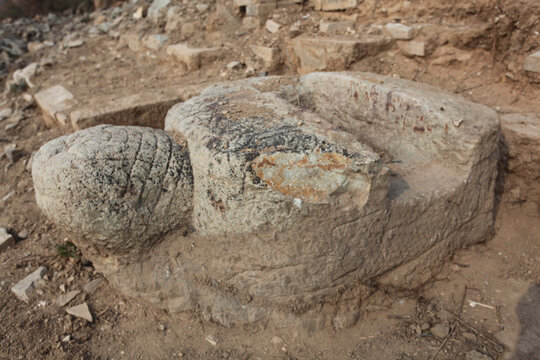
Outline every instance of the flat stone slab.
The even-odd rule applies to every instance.
[[[53,126],[57,124],[65,125],[67,117],[66,112],[70,110],[77,102],[72,93],[59,84],[50,88],[38,92],[35,96],[36,101],[43,113],[45,123],[49,126]]]
[[[366,35],[359,39],[355,38],[337,37],[315,37],[301,36],[291,40],[290,45],[292,52],[298,58],[297,71],[302,74],[311,72],[324,70],[328,71],[345,70],[353,63],[361,59],[366,56],[379,53],[390,46],[391,42],[391,38],[381,35]]]
[[[423,84],[366,73],[312,73],[299,78],[283,77],[257,78],[208,86],[201,94],[175,106],[167,113],[165,132],[135,127],[99,126],[50,141],[35,154],[32,172],[37,203],[51,220],[77,234],[73,237],[83,252],[113,285],[130,296],[140,297],[173,313],[198,311],[203,318],[228,326],[247,324],[305,325],[310,328],[351,326],[358,319],[362,288],[375,283],[411,289],[428,280],[457,248],[488,239],[493,231],[494,190],[498,158],[499,118],[493,110]],[[154,146],[153,137],[165,138],[167,146]],[[172,159],[165,168],[160,158]],[[178,145],[179,152],[167,150]]]
[[[120,96],[113,94],[102,95],[75,101],[68,107],[63,108],[62,112],[53,117],[45,115],[47,110],[42,108],[46,125],[50,127],[70,125],[73,129],[78,130],[101,124],[128,125],[134,125],[158,128],[163,128],[167,111],[175,104],[198,94],[207,85],[191,85],[187,86],[173,86],[156,90],[143,90],[127,96]]]

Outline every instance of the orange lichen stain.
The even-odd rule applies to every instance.
[[[319,153],[312,154],[312,159],[306,154],[298,158],[297,154],[277,153],[279,154],[261,155],[252,166],[254,173],[270,187],[284,194],[297,198],[313,202],[321,202],[327,200],[329,196],[339,185],[333,175],[347,167],[352,160],[338,153]]]

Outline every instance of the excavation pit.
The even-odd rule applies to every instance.
[[[78,245],[111,282],[128,295],[142,298],[172,312],[199,312],[204,318],[228,326],[247,324],[304,325],[311,328],[351,326],[358,319],[368,284],[381,283],[408,289],[428,280],[457,248],[488,239],[492,232],[499,121],[493,110],[421,84],[366,73],[312,73],[298,78],[274,77],[245,80],[211,86],[199,95],[170,109],[165,122],[165,131],[134,127],[98,126],[56,139],[43,146],[32,162],[37,203],[49,218],[79,235]]]

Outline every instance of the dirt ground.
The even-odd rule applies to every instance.
[[[100,274],[77,252],[73,258],[61,254],[73,237],[47,220],[36,205],[28,164],[32,153],[49,140],[74,130],[67,127],[46,128],[36,103],[25,101],[21,94],[2,94],[0,108],[8,106],[19,110],[20,117],[0,122],[0,145],[16,143],[22,154],[13,164],[4,154],[0,158],[0,224],[17,237],[16,245],[0,253],[0,359],[401,359],[459,359],[476,360],[499,359],[540,359],[540,200],[509,192],[519,180],[518,175],[501,171],[494,237],[487,242],[461,250],[451,258],[431,281],[414,291],[379,288],[361,305],[362,316],[354,327],[340,330],[328,329],[310,333],[303,329],[237,327],[228,329],[203,321],[195,315],[171,315],[139,300],[126,297],[104,282],[93,294],[82,291],[69,305],[87,302],[94,317],[92,324],[67,314],[64,308],[53,303],[63,290],[81,290],[90,280],[100,278]],[[398,12],[402,19],[421,24],[490,24],[490,28],[476,35],[463,35],[453,43],[460,46],[440,45],[427,57],[406,57],[395,46],[355,62],[346,70],[375,72],[432,84],[494,108],[500,113],[540,113],[540,82],[536,76],[518,70],[527,49],[540,48],[538,4],[533,1],[458,1],[451,5],[436,1],[418,1],[412,10]],[[32,80],[38,87],[27,90],[30,94],[59,83],[72,91],[77,99],[122,97],[142,90],[154,90],[178,84],[199,84],[255,76],[265,70],[269,75],[296,73],[285,60],[280,67],[266,68],[248,51],[249,45],[287,42],[283,37],[272,38],[262,27],[241,35],[236,28],[228,30],[211,11],[201,24],[202,32],[187,39],[194,45],[225,43],[233,49],[217,60],[194,71],[188,71],[160,52],[136,51],[120,45],[116,38],[105,35],[85,38],[84,46],[71,49],[53,48],[23,55],[17,66],[47,58],[51,60]],[[46,283],[27,304],[14,296],[11,287],[39,266],[47,266]],[[317,32],[312,24],[326,18],[334,19],[354,15],[355,11],[323,13],[296,5],[281,13],[295,21],[309,14],[310,20],[302,27],[306,33]],[[358,24],[383,24],[396,18],[394,8],[398,1],[382,1],[374,15],[359,10]],[[121,31],[156,31],[151,25],[129,22]],[[236,60],[246,63],[241,71],[227,69],[225,65]],[[80,31],[83,25],[75,18],[69,23],[74,32]],[[515,20],[531,25],[524,28],[516,27]],[[61,40],[69,26],[54,35]],[[109,10],[90,15],[90,22]]]

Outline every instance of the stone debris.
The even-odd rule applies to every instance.
[[[102,278],[98,278],[93,280],[92,280],[86,284],[83,288],[84,291],[89,294],[93,294],[102,284],[103,283],[103,279]]]
[[[65,125],[65,122],[61,121],[66,118],[57,115],[59,114],[63,114],[77,104],[77,101],[71,92],[70,92],[61,85],[56,85],[54,86],[39,92],[35,95],[36,102],[41,109],[43,113],[45,123],[49,126],[54,126],[58,124]]]
[[[72,40],[66,43],[65,46],[68,48],[75,48],[83,46],[85,42],[83,39],[78,39],[76,40]]]
[[[365,56],[378,53],[384,49],[389,47],[391,43],[391,39],[389,37],[377,35],[367,35],[358,39],[326,38],[322,38],[306,36],[301,36],[293,39],[290,45],[294,54],[299,58],[299,66],[297,71],[302,74],[322,70],[329,71],[347,69],[354,62],[359,60]]]
[[[12,111],[11,108],[7,108],[0,110],[0,121],[4,120],[8,118],[12,115]]]
[[[314,0],[313,2],[316,10],[331,11],[339,10],[343,10],[355,8],[358,6],[358,0]]]
[[[17,297],[25,302],[29,302],[30,298],[42,281],[42,278],[46,271],[46,267],[41,266],[32,273],[27,276],[12,287],[12,291]]]
[[[398,23],[389,23],[385,25],[385,29],[394,39],[399,40],[409,40],[413,38],[413,30],[411,27]]]
[[[87,303],[85,302],[80,304],[66,309],[66,312],[71,315],[85,320],[89,322],[93,322],[93,317],[91,313]]]
[[[20,82],[24,81],[27,85],[28,87],[33,88],[35,85],[32,83],[30,78],[36,74],[38,70],[39,64],[34,62],[25,67],[24,69],[16,70],[13,75],[13,78],[15,82]]]
[[[273,20],[269,19],[270,20],[267,20],[265,24],[265,28],[271,33],[275,33],[278,32],[281,27],[281,25]]]
[[[0,252],[7,250],[7,249],[15,244],[15,240],[13,236],[9,233],[8,232],[6,228],[2,227],[0,227]]]
[[[349,29],[354,29],[355,23],[351,21],[347,21],[343,22],[321,22],[319,26],[319,28],[320,32],[325,33],[344,32],[348,30]]]
[[[439,338],[443,339],[448,335],[450,331],[450,327],[449,322],[443,322],[437,324],[432,327],[430,331],[432,332],[432,334]]]
[[[12,164],[13,164],[20,159],[23,155],[23,154],[22,150],[18,149],[16,144],[9,144],[4,147],[4,153],[8,159],[11,165]]]
[[[53,41],[47,40],[46,41],[40,42],[36,41],[30,42],[27,44],[28,51],[31,53],[37,52],[46,48],[54,46],[55,43]]]
[[[265,64],[267,68],[272,68],[278,65],[280,61],[279,54],[279,49],[274,47],[269,47],[253,45],[249,47],[253,53],[258,57],[262,59]]]
[[[190,48],[186,43],[179,43],[181,44],[171,45],[167,47],[167,54],[173,56],[173,57],[186,65],[189,71],[199,69],[202,65],[213,61],[220,57],[223,53],[224,49],[219,47],[205,48]]]
[[[163,21],[166,14],[166,10],[168,5],[170,4],[171,0],[154,0],[150,6],[147,11],[147,17],[155,23],[158,24],[162,22]]]
[[[55,304],[61,307],[65,306],[66,305],[77,296],[80,292],[79,290],[73,290],[63,294],[62,294],[55,300]]]
[[[164,34],[151,34],[142,39],[144,44],[148,49],[156,51],[161,49],[166,43],[168,40],[168,36]]]
[[[540,50],[526,57],[524,63],[524,70],[526,71],[540,73]]]
[[[206,336],[205,340],[213,346],[216,346],[218,343],[215,337],[211,335],[207,335],[209,336]]]
[[[465,355],[465,360],[492,360],[492,358],[488,355],[487,355],[475,350],[470,350],[472,351],[468,351]]]
[[[425,43],[421,41],[417,41],[411,40],[413,41],[397,41],[397,43],[398,47],[403,54],[410,57],[417,56],[422,57],[426,56]]]

